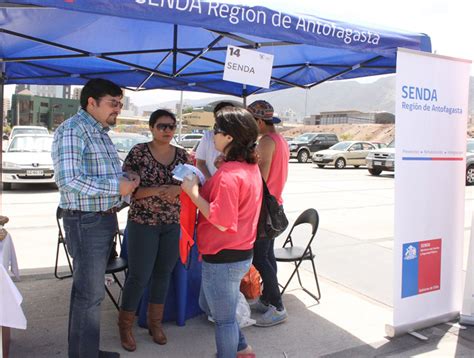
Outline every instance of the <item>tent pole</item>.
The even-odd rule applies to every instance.
[[[245,109],[247,106],[247,91],[246,84],[243,84],[242,96],[243,98],[243,105]]]
[[[0,64],[0,117],[1,121],[0,130],[0,174],[4,173],[2,165],[3,160],[2,156],[4,148],[3,147],[3,137],[4,111],[4,94],[5,72],[5,63]],[[2,175],[0,175],[0,195],[1,197],[2,189],[3,191]],[[1,212],[2,208],[2,201],[0,197],[0,212]]]
[[[182,129],[182,124],[183,106],[183,91],[180,91],[180,102],[178,116],[179,120],[178,129],[178,136],[179,140],[178,141],[178,145],[181,141]]]

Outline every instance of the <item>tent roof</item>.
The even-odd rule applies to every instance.
[[[123,87],[139,90],[156,88],[218,93],[242,96],[293,87],[310,88],[325,81],[394,73],[397,47],[402,47],[424,51],[432,51],[428,35],[371,28],[308,15],[285,13],[265,7],[229,4],[205,0],[30,0],[0,2],[0,65],[3,61],[4,83],[9,84],[69,84],[80,85],[95,77],[108,78]],[[227,45],[253,49],[275,55],[270,88],[266,89],[222,80]]]

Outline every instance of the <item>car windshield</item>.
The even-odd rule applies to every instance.
[[[468,140],[467,143],[467,152],[474,152],[474,140]]]
[[[390,148],[395,148],[395,140],[393,140],[393,141],[389,143],[387,147]]]
[[[53,138],[48,136],[20,136],[22,137],[15,136],[12,141],[8,149],[8,152],[51,152]]]
[[[48,134],[48,131],[45,127],[44,129],[40,128],[15,128],[13,131],[13,135],[16,136],[22,134]]]
[[[348,149],[350,145],[354,144],[351,142],[339,142],[329,148],[329,149],[334,150],[339,150],[344,151]]]
[[[140,143],[148,142],[149,140],[147,137],[143,136],[119,136],[111,135],[111,139],[118,152],[121,152],[128,153],[133,146]]]
[[[294,139],[295,141],[304,142],[308,142],[312,140],[316,135],[314,134],[302,134]]]

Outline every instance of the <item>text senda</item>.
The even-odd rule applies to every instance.
[[[238,24],[242,22],[255,24],[270,25],[287,29],[293,28],[298,31],[315,34],[319,36],[331,37],[347,44],[356,43],[366,43],[375,46],[379,44],[381,37],[379,33],[368,31],[361,31],[337,25],[329,21],[319,20],[315,20],[301,16],[295,18],[278,12],[270,11],[265,11],[248,6],[234,5],[215,2],[201,2],[201,0],[135,0],[136,3],[142,5],[186,12],[192,12],[217,18],[225,19],[234,25]]]
[[[410,85],[402,85],[401,90],[401,98],[407,100],[416,100],[414,101],[401,101],[401,105],[402,109],[412,112],[417,111],[431,112],[446,113],[449,115],[456,114],[462,114],[463,112],[461,108],[442,105],[432,102],[438,102],[438,92],[435,88],[431,88],[421,87]],[[420,103],[415,101],[423,101],[424,103]],[[430,101],[432,103],[425,103]]]

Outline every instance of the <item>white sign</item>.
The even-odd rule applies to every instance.
[[[264,88],[269,88],[273,63],[273,55],[268,54],[252,50],[245,49],[233,46],[228,46],[227,51],[223,78],[224,80],[234,82],[251,85]]]
[[[392,336],[423,328],[455,318],[458,314],[461,306],[462,276],[462,253],[464,234],[464,202],[466,134],[470,61],[439,56],[400,48],[397,55],[396,104],[395,203],[394,278],[393,325],[387,327],[387,334]]]

